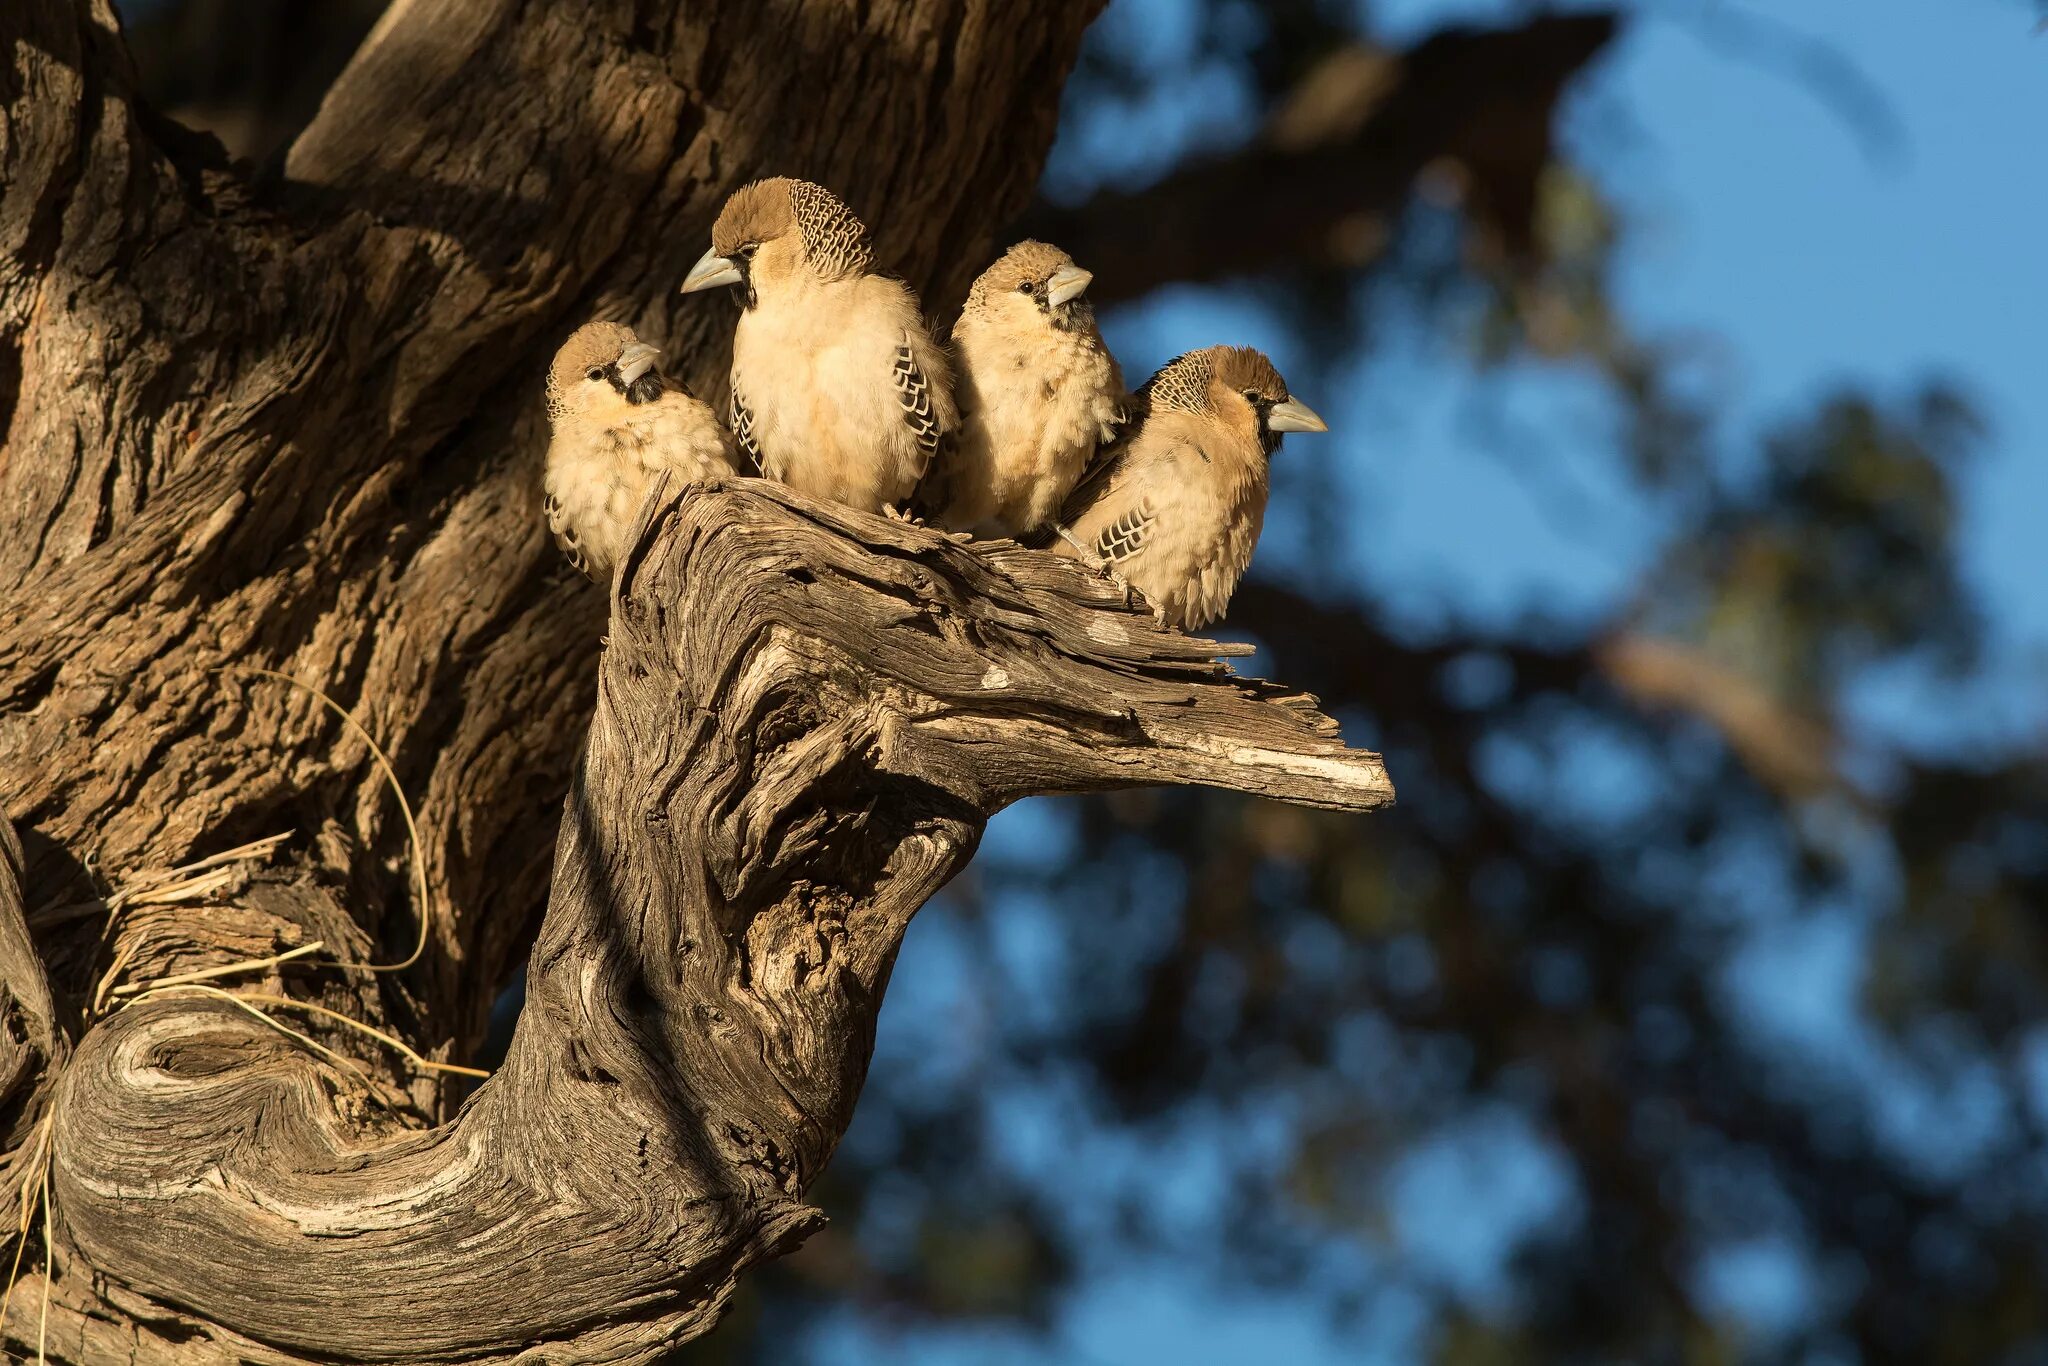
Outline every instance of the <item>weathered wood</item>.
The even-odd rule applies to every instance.
[[[5,1156],[0,1162],[0,1228],[17,1228],[21,1221],[21,1203],[39,1155],[38,1127],[48,1118],[50,1095],[47,1079],[60,1073],[68,1059],[70,1036],[61,1021],[27,922],[23,848],[10,823],[0,817],[0,1026],[0,1114],[5,1114]]]
[[[986,555],[926,529],[814,504],[775,485],[744,481],[657,497],[618,581],[596,708],[557,847],[553,898],[531,962],[526,1005],[507,1061],[452,1122],[422,1133],[363,1108],[360,1083],[223,1003],[185,998],[149,1000],[104,1021],[82,1043],[65,1079],[54,1143],[56,1210],[88,1264],[127,1289],[306,1359],[503,1361],[544,1342],[551,1362],[641,1360],[710,1326],[741,1274],[822,1222],[802,1199],[852,1118],[889,969],[911,915],[970,858],[988,815],[1025,794],[1195,781],[1343,809],[1372,810],[1393,796],[1376,756],[1346,749],[1311,705],[1235,675],[1068,559],[1006,546]]]

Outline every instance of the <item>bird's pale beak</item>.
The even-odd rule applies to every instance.
[[[1274,405],[1268,415],[1268,428],[1276,432],[1328,432],[1328,427],[1324,420],[1310,408],[1298,401],[1290,399]]]
[[[738,264],[731,259],[718,255],[715,250],[708,250],[691,269],[681,287],[681,293],[690,293],[723,286],[742,284],[744,277]]]
[[[1070,264],[1057,270],[1048,280],[1046,297],[1049,304],[1053,306],[1063,305],[1084,292],[1092,280],[1092,273],[1075,265]]]
[[[637,342],[623,348],[617,364],[619,378],[623,385],[630,386],[646,374],[661,353],[660,349],[644,343]]]

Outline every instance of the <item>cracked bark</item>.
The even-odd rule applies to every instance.
[[[731,317],[672,294],[724,194],[753,175],[785,170],[834,183],[875,222],[881,255],[940,300],[959,296],[998,227],[1026,203],[1052,133],[1059,85],[1099,0],[1038,4],[801,1],[708,9],[654,1],[398,0],[337,83],[272,184],[144,109],[107,0],[14,0],[0,9],[0,966],[7,1223],[47,1150],[55,1209],[47,1351],[63,1362],[651,1360],[712,1324],[740,1275],[817,1224],[802,1197],[851,1115],[892,957],[908,916],[969,857],[988,812],[1028,792],[1194,781],[1363,810],[1391,797],[1375,758],[1343,750],[1307,699],[1232,676],[1065,561],[839,514],[757,485],[665,494],[617,588],[600,670],[606,603],[560,568],[538,517],[539,372],[558,335],[594,312],[629,319],[706,389],[725,366]],[[228,981],[386,1030],[432,1058],[466,1056],[508,967],[532,944],[528,1005],[506,1066],[466,1099],[326,1016],[289,1016],[324,1056],[219,999],[192,994],[95,1007],[109,968],[138,983],[317,940],[329,954]],[[414,934],[403,827],[363,749],[313,699],[233,669],[278,668],[348,703],[382,740],[418,804],[433,933],[416,969],[374,977],[359,965],[402,957]],[[231,867],[204,903],[133,897],[109,920],[108,889],[275,831],[294,836],[270,862]],[[34,1270],[13,1291],[6,1334],[33,1350],[44,1286]]]

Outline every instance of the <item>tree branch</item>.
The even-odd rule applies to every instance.
[[[1838,741],[1829,726],[1782,700],[1754,680],[1716,660],[1695,644],[1624,630],[1610,634],[1595,645],[1592,659],[1619,693],[1644,710],[1675,710],[1690,714],[1711,727],[1760,784],[1789,803],[1833,792],[1855,796],[1837,762]]]
[[[1466,205],[1513,259],[1529,249],[1538,175],[1550,161],[1554,106],[1565,82],[1604,48],[1618,29],[1615,14],[1542,15],[1518,27],[1498,30],[1445,29],[1403,54],[1362,46],[1338,49],[1303,79],[1251,145],[1236,153],[1189,165],[1148,188],[1130,192],[1109,189],[1071,210],[1040,203],[1020,226],[1020,233],[1057,242],[1095,272],[1091,296],[1104,303],[1138,298],[1167,283],[1204,281],[1310,266],[1357,270],[1382,254],[1420,173],[1434,164],[1451,163],[1463,170]]]
[[[1641,716],[1678,712],[1711,728],[1760,787],[1791,803],[1831,793],[1862,801],[1838,764],[1838,738],[1823,719],[1807,714],[1688,643],[1644,634],[1624,620],[1594,635],[1590,643],[1542,644],[1502,637],[1463,635],[1423,645],[1389,636],[1366,609],[1316,602],[1275,584],[1256,580],[1242,586],[1233,601],[1233,620],[1256,632],[1274,653],[1281,669],[1328,690],[1341,703],[1366,705],[1383,716],[1407,718],[1416,738],[1446,759],[1471,745],[1465,731],[1491,722],[1443,697],[1445,667],[1476,651],[1494,656],[1510,669],[1513,697],[1528,698],[1545,693],[1572,694],[1597,681]]]
[[[598,703],[559,838],[552,902],[530,965],[527,1004],[506,1062],[451,1123],[424,1133],[363,1116],[359,1081],[218,1000],[158,997],[126,1009],[88,1034],[65,1078],[55,1137],[57,1207],[64,1229],[98,1272],[168,1314],[199,1316],[290,1359],[498,1361],[544,1344],[551,1361],[644,1361],[712,1326],[739,1277],[822,1222],[802,1200],[853,1114],[890,965],[911,915],[969,859],[989,814],[1025,794],[1193,781],[1361,812],[1393,799],[1377,756],[1345,749],[1309,700],[1231,674],[1204,644],[1162,629],[1069,559],[1003,546],[984,556],[938,533],[811,503],[780,487],[747,481],[658,496],[616,586]]]

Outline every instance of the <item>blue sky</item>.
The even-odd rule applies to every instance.
[[[1899,395],[1936,374],[1959,381],[1990,422],[1989,447],[1965,487],[1967,567],[1991,616],[1998,653],[1991,683],[1961,705],[1908,677],[1872,687],[1865,721],[1908,743],[1970,729],[2048,737],[2048,550],[2036,525],[2048,507],[2048,183],[2039,140],[2048,123],[2048,43],[2018,0],[1807,0],[1745,10],[1679,0],[1636,8],[1633,27],[1568,107],[1567,144],[1627,218],[1620,303],[1638,333],[1703,333],[1718,340],[1728,439],[1740,443],[1844,381]],[[1605,616],[1657,550],[1661,527],[1602,472],[1600,398],[1581,374],[1540,365],[1478,378],[1420,329],[1364,356],[1341,393],[1303,393],[1339,430],[1304,458],[1340,459],[1357,528],[1351,570],[1381,599],[1428,614]],[[1419,1359],[1420,1302],[1395,1282],[1348,1332],[1327,1323],[1319,1302],[1241,1293],[1161,1262],[1115,1265],[1061,1313],[1048,1346],[977,1331],[878,1337],[848,1321],[826,1330],[827,1355],[940,1363],[1052,1361],[1079,1363],[1405,1362]],[[1888,1097],[1873,1122],[1904,1151],[1926,1146],[1932,1114],[1948,1114],[1953,1137],[1974,1142],[2003,1123],[1963,1047],[1945,1077],[1915,1076],[1855,1019],[1863,906],[1792,924],[1763,919],[1727,974],[1726,995],[1770,1041],[1869,1080]],[[1466,1115],[1385,1174],[1390,1233],[1406,1268],[1481,1306],[1498,1292],[1494,1270],[1521,1227],[1570,1215],[1569,1189],[1553,1154],[1509,1112]],[[1827,1292],[1829,1269],[1810,1264],[1793,1230],[1731,1247],[1696,1273],[1700,1302],[1768,1338]],[[1235,339],[1264,345],[1285,365],[1300,349],[1272,318],[1228,291],[1185,291],[1107,320],[1111,339],[1135,376],[1188,346]],[[932,1059],[934,1028],[961,1008],[913,985],[958,980],[955,932],[940,904],[913,925],[883,1020],[875,1073]],[[1729,49],[1728,15],[1752,18],[1780,37],[1821,39],[1883,97],[1880,139],[1779,64]],[[1586,449],[1568,505],[1535,484],[1470,421],[1480,395],[1553,450]],[[1229,81],[1209,78],[1125,126],[1150,128],[1149,146],[1199,140],[1234,108]],[[1454,18],[1501,18],[1509,4],[1372,0],[1375,30],[1406,39]],[[1109,19],[1172,51],[1172,0],[1118,0]],[[1014,934],[1026,954],[1058,951],[1058,909],[1019,906]],[[983,857],[1046,837],[1048,818],[1029,806],[996,822]],[[1198,1134],[1170,1196],[1199,1224],[1205,1178]]]

